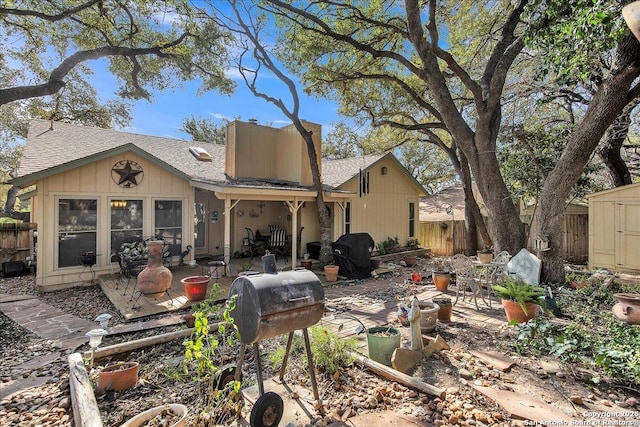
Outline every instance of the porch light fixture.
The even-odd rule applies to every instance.
[[[102,341],[103,336],[107,335],[109,333],[105,330],[100,328],[101,329],[93,329],[85,334],[89,339],[89,345],[91,348],[91,356],[90,363],[89,367],[92,368],[96,349],[98,348]]]
[[[121,200],[112,200],[110,204],[112,208],[119,208],[121,209],[126,207],[127,205],[127,201]]]

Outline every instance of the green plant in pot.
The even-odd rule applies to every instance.
[[[542,287],[529,284],[509,276],[505,278],[502,284],[491,287],[501,299],[509,322],[514,321],[518,323],[524,323],[535,317],[538,307],[543,305],[545,292]]]

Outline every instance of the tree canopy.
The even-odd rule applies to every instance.
[[[108,58],[110,71],[117,79],[120,86],[118,93],[122,98],[149,98],[152,90],[163,90],[189,79],[201,79],[203,91],[216,89],[229,94],[235,85],[224,74],[227,58],[228,33],[220,30],[212,20],[199,20],[188,2],[177,0],[137,0],[129,2],[110,0],[87,0],[83,2],[68,0],[26,0],[19,2],[3,2],[0,8],[0,41],[2,45],[3,75],[11,75],[11,80],[4,80],[0,89],[0,105],[20,100],[51,95],[59,91],[69,80],[71,71],[83,63],[102,58]]]
[[[493,241],[497,249],[515,253],[525,245],[525,235],[512,195],[503,178],[497,156],[497,143],[503,120],[503,104],[513,79],[512,67],[525,56],[542,54],[553,51],[545,63],[557,65],[540,71],[547,78],[576,66],[571,50],[577,44],[584,53],[578,63],[589,64],[588,50],[613,48],[611,72],[602,76],[555,165],[548,175],[541,193],[541,234],[550,236],[553,248],[542,256],[547,280],[562,281],[562,214],[567,197],[606,129],[637,95],[638,89],[633,83],[639,72],[638,42],[623,30],[613,16],[618,3],[581,0],[566,2],[554,0],[480,2],[474,1],[447,2],[407,0],[401,4],[391,1],[370,2],[296,1],[269,0],[264,8],[278,17],[287,34],[281,41],[280,59],[305,80],[307,90],[339,99],[344,114],[367,116],[375,124],[394,126],[421,132],[443,148],[456,152],[461,175],[466,187],[470,179],[465,169],[467,165],[487,206]],[[603,43],[589,43],[587,33],[602,37],[601,26],[614,22],[604,29],[611,32]],[[451,137],[449,147],[437,131],[447,132]],[[553,34],[566,34],[557,46]],[[578,73],[572,76],[580,80],[585,75]],[[573,39],[586,41],[582,43],[571,43]],[[532,41],[541,41],[538,47]]]

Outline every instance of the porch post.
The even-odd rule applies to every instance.
[[[298,229],[297,214],[299,209],[304,202],[297,200],[292,201],[285,201],[292,215],[292,257],[291,262],[292,270],[297,267],[297,259],[298,249],[297,245],[298,239]]]
[[[230,225],[231,217],[231,210],[233,209],[232,200],[227,196],[225,197],[224,228],[224,243],[223,247],[224,259],[228,275],[230,275],[230,261],[231,255],[230,256],[231,223]]]

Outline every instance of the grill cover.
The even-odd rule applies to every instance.
[[[332,246],[334,259],[335,264],[340,267],[339,274],[350,279],[362,279],[370,277],[372,269],[371,260],[371,254],[375,244],[371,236],[367,233],[354,233],[342,235]]]
[[[242,343],[251,344],[260,340],[274,337],[311,326],[318,322],[324,313],[324,291],[320,281],[314,273],[305,269],[298,269],[293,271],[274,273],[251,274],[236,278],[232,284],[229,294],[230,299],[237,294],[236,306],[230,314],[238,328]]]

